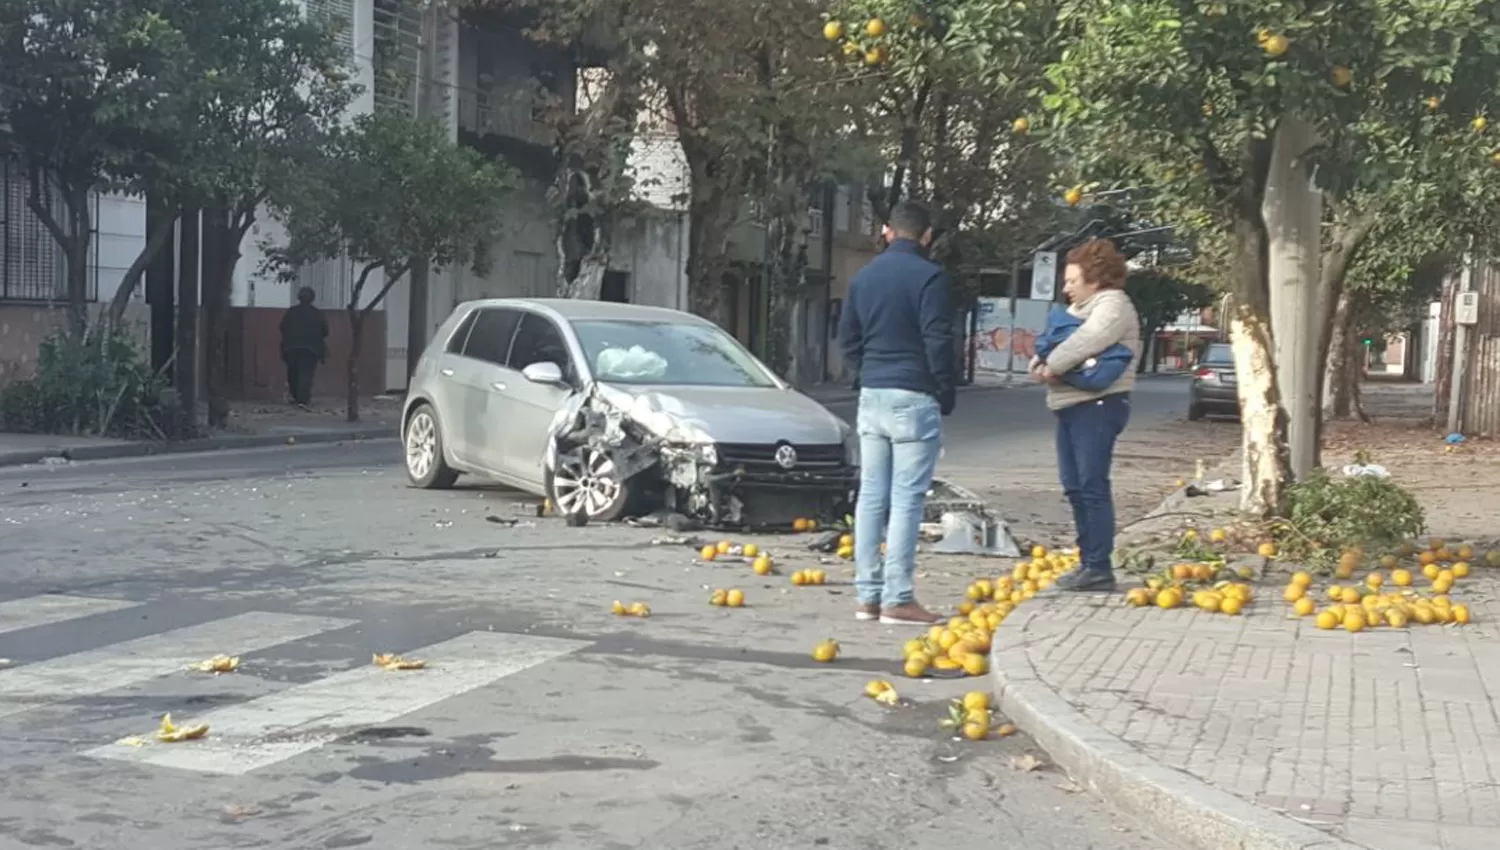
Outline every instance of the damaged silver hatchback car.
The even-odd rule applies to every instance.
[[[449,488],[460,474],[474,474],[550,498],[557,513],[604,521],[665,509],[713,525],[780,526],[800,517],[839,516],[849,510],[858,479],[857,439],[847,423],[785,383],[714,323],[676,310],[570,299],[497,299],[462,303],[441,326],[418,364],[405,404],[402,432],[409,481],[418,488]]]

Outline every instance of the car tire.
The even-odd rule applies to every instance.
[[[446,463],[440,424],[436,412],[430,405],[423,403],[415,408],[408,419],[403,437],[405,463],[409,485],[421,489],[446,489],[452,487],[460,474]]]
[[[1188,421],[1202,421],[1205,417],[1205,412],[1202,406],[1198,404],[1190,404],[1187,415]]]
[[[545,491],[554,512],[564,516],[576,513],[581,506],[590,521],[612,522],[625,516],[633,504],[637,487],[632,482],[619,480],[614,473],[614,463],[604,452],[587,446],[557,453],[556,468],[547,471],[545,478]]]

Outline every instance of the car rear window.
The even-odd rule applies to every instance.
[[[1209,346],[1200,362],[1200,365],[1211,366],[1233,366],[1233,361],[1231,349],[1228,345],[1216,345]]]

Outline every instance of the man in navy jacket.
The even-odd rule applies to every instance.
[[[931,217],[925,207],[905,202],[893,210],[883,233],[889,247],[853,277],[837,330],[844,358],[858,376],[859,400],[857,428],[860,438],[861,481],[855,517],[857,619],[897,625],[929,625],[943,620],[916,602],[914,583],[915,556],[926,497],[940,451],[941,419],[953,411],[958,376],[948,275],[925,256],[932,239]]]

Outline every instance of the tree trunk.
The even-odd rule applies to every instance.
[[[1265,299],[1267,236],[1257,213],[1253,219],[1242,215],[1233,225],[1236,244],[1235,296],[1229,300],[1230,340],[1236,368],[1242,423],[1242,509],[1254,517],[1266,518],[1278,514],[1282,507],[1289,463],[1285,441],[1286,423],[1279,401],[1273,337]]]
[[[362,345],[365,311],[352,306],[347,311],[350,333],[351,345],[346,364],[346,422],[359,422],[359,384],[358,363]]]
[[[204,257],[203,302],[203,318],[205,357],[204,384],[208,407],[207,425],[211,428],[224,428],[227,424],[230,407],[227,397],[227,323],[232,291],[234,269],[239,258],[239,240],[243,236],[224,204],[205,209],[203,228]]]
[[[602,255],[591,253],[578,261],[576,274],[571,280],[563,279],[559,284],[559,297],[588,300],[596,300],[601,297],[603,282],[611,260],[608,254]]]
[[[1450,276],[1444,285],[1438,322],[1437,362],[1435,369],[1433,416],[1437,427],[1442,427],[1447,420],[1450,402],[1456,326],[1455,321],[1456,277]]]
[[[175,226],[175,220],[168,219],[152,221],[155,226],[148,231],[146,243],[131,265],[125,272],[111,301],[108,314],[111,322],[117,326],[123,319],[133,294],[149,268],[163,248],[169,241]]]
[[[733,333],[737,329],[731,328],[725,279],[728,268],[726,257],[733,214],[721,190],[712,186],[701,188],[696,176],[691,190],[692,198],[690,202],[687,269],[689,306],[693,313],[713,321]]]
[[[194,208],[185,208],[181,220],[181,237],[178,276],[175,375],[179,402],[184,420],[184,437],[191,437],[197,433],[198,369],[198,307],[200,299],[200,211]]]
[[[1331,329],[1324,383],[1324,397],[1325,415],[1335,418],[1346,418],[1349,414],[1349,388],[1344,378],[1347,372],[1348,354],[1347,339],[1351,332],[1352,316],[1351,293],[1345,292],[1339,299]]]
[[[1278,122],[1272,141],[1273,146],[1261,212],[1268,237],[1266,277],[1268,288],[1276,386],[1287,423],[1291,473],[1297,479],[1313,471],[1318,459],[1319,374],[1324,364],[1319,348],[1323,323],[1318,312],[1321,304],[1321,192],[1311,185],[1310,167],[1305,157],[1318,140],[1312,123],[1288,114]]]

